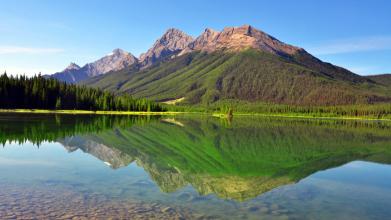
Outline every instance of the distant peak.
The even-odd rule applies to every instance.
[[[65,70],[76,70],[80,69],[80,66],[75,63],[71,62]]]
[[[105,56],[121,55],[126,55],[130,54],[130,53],[126,51],[119,48],[114,49],[111,53],[110,53]]]
[[[113,50],[112,53],[115,54],[127,54],[128,52],[119,48],[117,48]]]
[[[181,30],[176,28],[171,28],[167,29],[168,30],[164,33],[166,34],[175,33],[185,33]]]
[[[190,38],[192,37],[188,35],[181,30],[174,28],[169,28],[163,35],[160,40],[162,41],[169,40],[184,38]]]

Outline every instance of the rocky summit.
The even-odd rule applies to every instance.
[[[70,71],[79,70],[81,67],[78,65],[72,62],[68,67],[63,70],[64,71]]]
[[[163,36],[156,41],[152,47],[145,53],[140,56],[140,63],[143,68],[150,66],[153,64],[166,58],[169,58],[185,49],[193,41],[192,37],[179,30],[174,28],[170,28],[165,32]]]
[[[87,64],[86,70],[88,71],[88,75],[91,76],[95,76],[106,73],[111,71],[115,71],[123,69],[137,62],[137,58],[128,52],[125,51],[121,49],[115,49],[111,53],[104,57],[92,63]]]
[[[71,63],[67,68],[60,72],[58,72],[50,76],[59,80],[64,81],[70,83],[76,83],[85,79],[107,73],[108,72],[121,70],[134,64],[137,63],[137,58],[132,55],[132,54],[121,49],[115,49],[109,54],[94,62],[85,65],[81,67],[74,63]]]
[[[240,27],[228,27],[223,29],[223,31],[219,32],[213,30],[208,28],[187,47],[181,54],[193,51],[200,51],[213,52],[217,50],[223,50],[238,51],[250,48],[257,49],[268,52],[281,55],[292,55],[303,49],[297,47],[286,44],[263,32],[249,25],[244,25]]]

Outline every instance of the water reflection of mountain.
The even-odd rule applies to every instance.
[[[173,192],[188,184],[192,185],[200,194],[208,194],[213,193],[222,198],[227,198],[241,201],[255,197],[279,186],[293,183],[317,171],[335,167],[356,160],[362,160],[385,163],[391,163],[391,140],[390,127],[384,124],[365,122],[285,120],[274,120],[262,118],[237,118],[231,123],[212,118],[196,119],[192,118],[166,119],[155,121],[142,125],[137,124],[127,127],[108,129],[98,134],[90,134],[73,137],[71,141],[59,140],[66,146],[77,147],[112,165],[113,168],[124,166],[134,160],[146,170],[164,192]]]
[[[63,139],[59,139],[58,142],[61,143],[68,152],[72,152],[79,149],[86,153],[90,154],[94,156],[108,165],[112,168],[115,169],[126,166],[132,162],[133,158],[129,155],[123,153],[117,149],[113,148],[97,142],[90,140],[86,137],[77,136],[68,137]]]
[[[31,141],[38,144],[44,141],[58,141],[70,152],[79,149],[96,157],[114,168],[123,167],[134,161],[146,170],[164,192],[173,192],[190,183],[201,195],[213,193],[220,197],[243,201],[257,196],[279,186],[295,182],[317,171],[335,167],[356,160],[362,160],[385,163],[391,163],[391,124],[377,122],[325,120],[300,120],[256,118],[236,118],[231,122],[210,117],[201,118],[186,117],[168,118],[146,117],[94,116],[55,116],[51,115],[17,116],[0,115],[0,119],[8,123],[0,123],[0,140],[2,144],[8,141]]]

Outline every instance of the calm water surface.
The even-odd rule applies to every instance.
[[[209,117],[151,117],[0,114],[0,174],[0,219],[105,219],[109,217],[116,219],[283,219],[388,219],[391,213],[391,124],[382,122],[289,119],[245,117],[237,117],[230,121]]]

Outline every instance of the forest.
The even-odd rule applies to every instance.
[[[13,114],[3,113],[0,116],[0,120],[9,118],[13,118],[13,123],[0,123],[0,145],[4,146],[8,142],[15,142],[22,144],[28,141],[33,143],[38,146],[43,142],[47,141],[52,142],[62,138],[78,135],[92,134],[114,129],[115,128],[128,128],[134,125],[142,125],[159,119],[159,116],[137,116],[97,115],[83,114],[79,115],[59,114],[36,115],[33,117],[29,114],[21,114],[15,119]]]
[[[48,78],[38,75],[32,77],[20,76],[8,76],[6,72],[0,76],[0,109],[42,109],[61,110],[90,110],[95,111],[99,110],[106,111],[152,111],[156,112],[165,110],[157,103],[146,99],[136,99],[127,94],[123,95],[115,95],[110,92],[84,86],[69,84],[55,80],[57,79]]]

